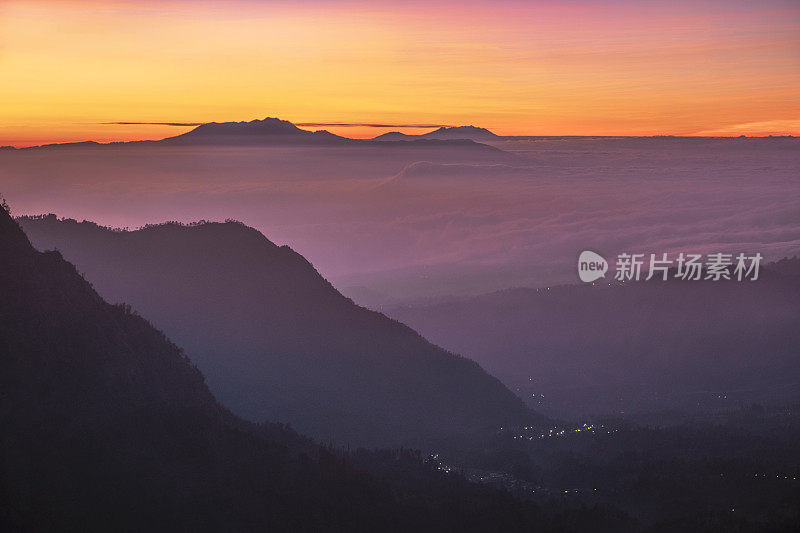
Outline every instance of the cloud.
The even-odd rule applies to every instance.
[[[151,125],[174,126],[184,127],[193,126],[198,126],[204,124],[203,122],[151,122],[129,121],[116,121],[112,122],[103,122],[99,124],[106,125]]]
[[[737,135],[760,136],[775,135],[779,136],[788,135],[800,136],[800,119],[787,119],[785,120],[776,120],[738,124],[711,130],[702,131],[695,134],[701,136],[726,136]]]

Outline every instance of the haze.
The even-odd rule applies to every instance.
[[[134,146],[13,151],[0,153],[0,183],[16,215],[50,213],[117,227],[133,227],[169,220],[189,221],[234,218],[258,229],[277,244],[288,244],[309,259],[325,278],[362,303],[375,306],[417,299],[481,293],[513,286],[538,286],[577,281],[575,262],[580,251],[588,248],[610,257],[622,252],[761,252],[768,261],[800,254],[800,185],[795,174],[800,162],[797,139],[617,139],[581,138],[499,142],[502,151],[481,147],[343,146],[325,147],[194,147]]]

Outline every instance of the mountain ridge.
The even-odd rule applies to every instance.
[[[373,140],[385,142],[390,141],[436,140],[471,140],[475,142],[498,140],[502,140],[505,138],[497,135],[485,128],[471,126],[443,126],[433,131],[422,134],[407,134],[395,131],[384,133],[373,138]]]
[[[457,147],[499,151],[498,149],[467,138],[449,138],[445,135],[429,137],[417,136],[402,140],[411,142],[396,142],[391,139],[356,139],[340,136],[325,130],[310,131],[299,128],[291,122],[273,117],[248,121],[230,122],[211,122],[202,124],[185,133],[156,140],[98,142],[92,140],[61,143],[54,143],[18,148],[11,146],[1,146],[0,150],[7,151],[54,149],[93,148],[147,146],[277,146],[334,147],[338,146],[385,147],[399,146],[404,147]]]
[[[261,120],[257,119],[247,122],[213,122],[202,124],[183,134],[163,139],[157,142],[165,144],[188,144],[237,145],[262,144],[266,139],[275,144],[336,144],[347,143],[353,140],[330,133],[325,130],[311,131],[300,129],[291,122],[272,117],[267,117]]]
[[[440,349],[403,324],[356,305],[325,280],[304,257],[287,246],[277,246],[255,230],[238,223],[208,223],[196,226],[152,226],[129,232],[112,232],[94,224],[58,220],[54,216],[41,219],[18,219],[39,248],[57,248],[76,263],[101,293],[115,301],[128,301],[191,352],[219,399],[236,413],[257,422],[265,419],[289,422],[302,432],[324,440],[364,445],[418,445],[453,435],[520,423],[544,422],[544,418],[529,411],[519,399],[472,361]]]
[[[529,405],[558,418],[594,413],[598,416],[613,412],[713,411],[738,401],[742,405],[794,402],[800,399],[794,391],[800,381],[800,366],[795,355],[800,338],[794,325],[800,317],[793,294],[800,292],[800,259],[792,258],[762,265],[758,281],[660,280],[559,285],[547,288],[513,288],[426,305],[385,308],[385,313],[418,329],[433,342],[476,358],[509,386],[528,391]]]
[[[576,523],[574,515],[565,520],[559,508],[543,508],[514,499],[511,495],[442,473],[415,451],[361,450],[352,453],[320,447],[282,424],[251,424],[235,417],[214,399],[197,368],[193,367],[182,350],[126,305],[109,305],[58,251],[38,252],[4,209],[0,209],[0,425],[0,528],[5,531],[371,531],[484,531],[493,527],[522,530],[544,523],[549,532]],[[577,510],[581,523],[597,522],[598,512]],[[621,521],[615,514],[599,513],[609,527]]]

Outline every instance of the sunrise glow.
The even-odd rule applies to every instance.
[[[398,127],[334,126],[324,128],[350,137],[370,137],[408,124],[479,125],[505,135],[739,135],[800,134],[800,4],[793,2],[550,2],[442,2],[410,3],[311,1],[302,3],[249,1],[216,2],[96,1],[22,2],[11,0],[0,5],[0,145],[20,146],[91,139],[101,141],[159,138],[184,132],[192,127],[160,124],[254,119],[272,115],[299,123],[386,124]]]

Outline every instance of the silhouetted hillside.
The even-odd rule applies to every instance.
[[[108,305],[58,252],[36,253],[18,226],[0,208],[0,498],[0,531],[248,531],[355,531],[528,530],[535,524],[549,530],[578,530],[599,520],[613,530],[625,519],[597,510],[569,512],[524,504],[499,491],[483,488],[437,471],[412,452],[376,453],[361,451],[352,457],[384,479],[380,481],[345,464],[347,459],[313,447],[312,443],[279,425],[256,426],[241,421],[218,405],[183,352],[127,307]]]
[[[411,326],[436,343],[474,358],[534,405],[556,416],[575,416],[599,413],[663,410],[716,411],[748,406],[754,402],[779,405],[800,400],[800,304],[800,260],[794,259],[765,265],[758,281],[658,281],[618,284],[576,285],[536,289],[514,289],[431,306],[394,308],[386,312]]]
[[[9,216],[0,209],[0,285],[3,294],[0,309],[0,420],[0,523],[12,530],[140,530],[149,528],[214,530],[252,526],[253,521],[269,526],[323,527],[337,522],[326,514],[345,516],[360,514],[337,510],[340,503],[324,495],[345,489],[348,476],[353,480],[351,495],[365,503],[375,498],[353,472],[338,482],[309,460],[305,464],[282,445],[271,444],[267,436],[302,449],[311,445],[291,432],[275,426],[255,427],[238,420],[217,404],[200,375],[181,350],[125,306],[111,306],[102,300],[58,252],[37,253]]]
[[[103,295],[113,301],[128,302],[189,351],[219,400],[238,414],[255,421],[272,420],[287,422],[311,436],[344,444],[369,445],[430,444],[441,438],[495,429],[501,426],[542,421],[495,378],[485,373],[476,363],[433,346],[411,329],[380,314],[357,306],[334,289],[304,258],[287,247],[276,246],[257,231],[237,223],[209,223],[189,227],[172,224],[150,227],[134,232],[113,232],[89,223],[59,221],[54,217],[20,220],[38,249],[60,249],[86,276]]]

